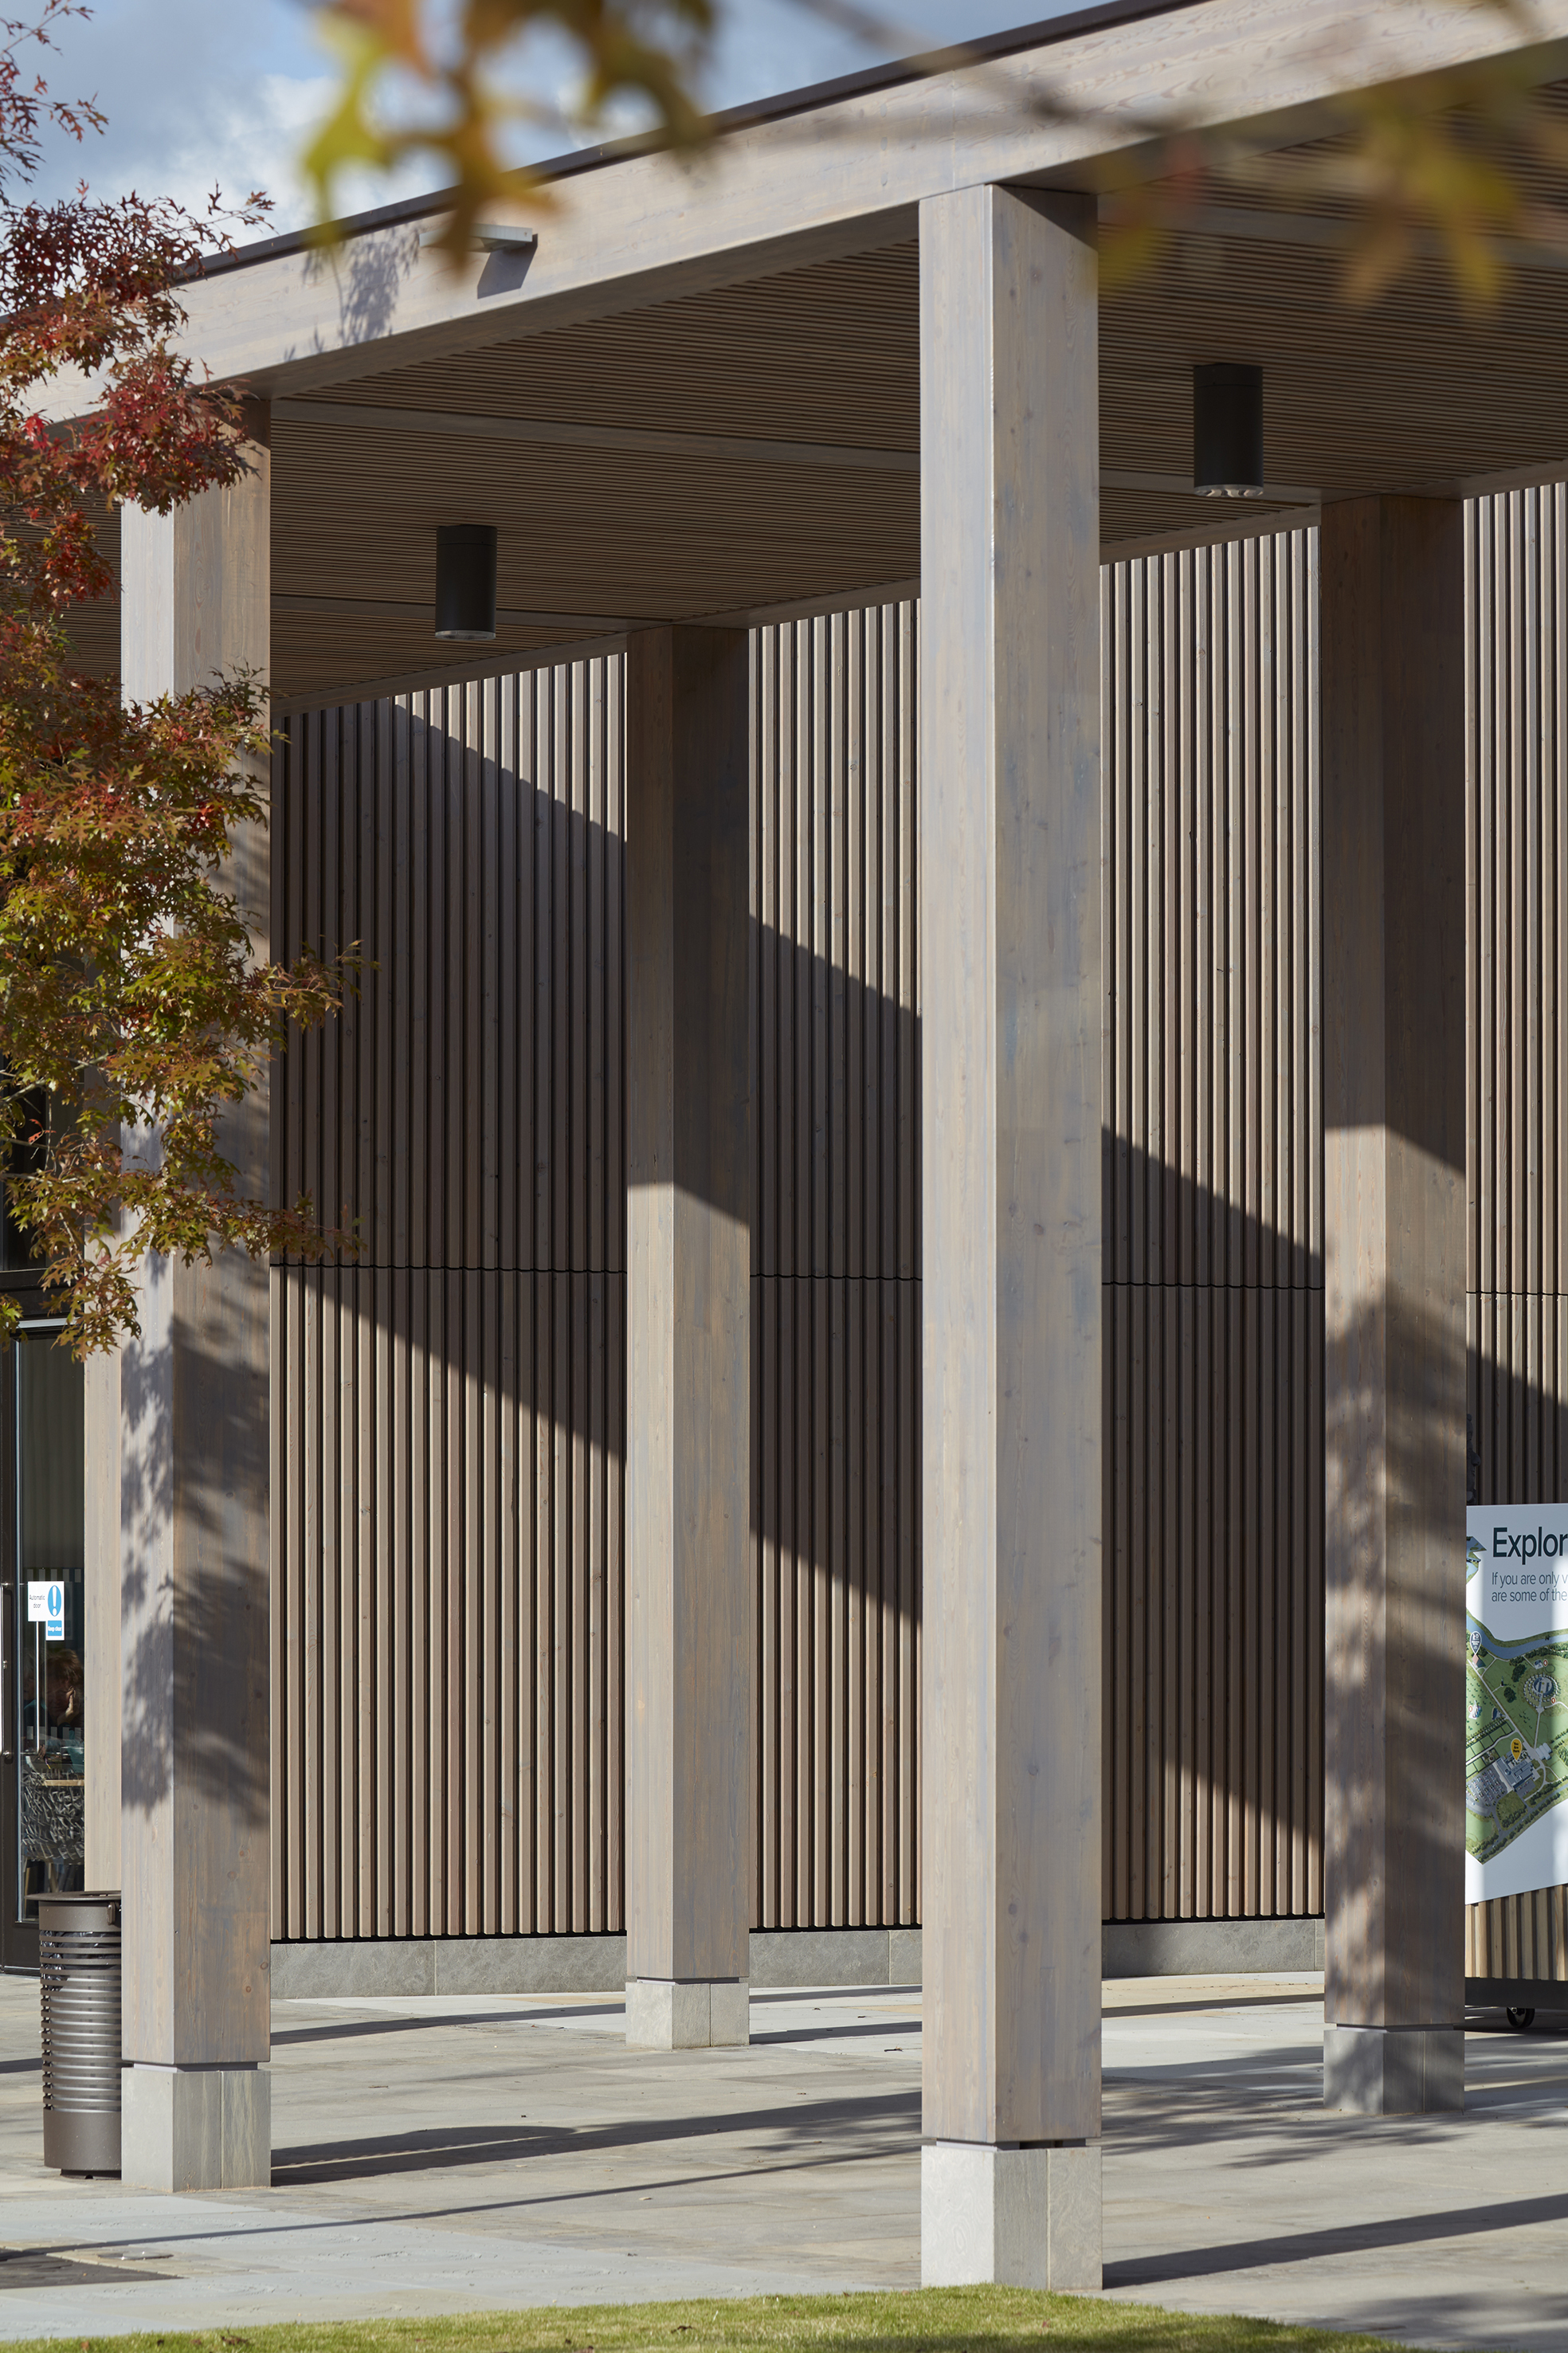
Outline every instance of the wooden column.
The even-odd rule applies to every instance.
[[[629,1640],[627,1750],[627,2041],[661,2049],[749,2041],[750,1504],[750,1253],[748,642],[744,631],[677,628],[635,634],[626,655],[628,1210],[628,1359],[626,1519]]]
[[[270,2177],[269,2052],[268,1270],[226,1252],[210,1269],[148,1257],[140,1273],[140,1335],[120,1352],[117,1377],[89,1384],[89,1450],[108,1460],[114,1432],[98,1433],[118,1410],[123,1930],[123,2178],[127,2185],[174,2190],[268,2185]],[[244,664],[266,674],[269,635],[269,468],[265,408],[255,408],[244,480],[164,516],[121,510],[122,691],[137,702],[198,684]],[[264,1089],[232,1115],[225,1143],[247,1188],[266,1190],[268,1120]],[[266,838],[244,839],[227,877],[267,954],[268,874]]]
[[[922,1011],[924,2116],[922,2278],[1097,2288],[1100,2282],[1100,861],[1097,299],[1093,200],[974,186],[921,205],[922,586],[920,791]]]
[[[1331,2105],[1384,2114],[1463,2106],[1463,1757],[1465,1461],[1464,613],[1461,507],[1454,500],[1363,499],[1324,507],[1321,543],[1321,716],[1326,1318],[1325,2099]]]

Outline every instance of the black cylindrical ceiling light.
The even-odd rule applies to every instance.
[[[1198,495],[1213,497],[1258,497],[1263,490],[1263,386],[1261,367],[1237,364],[1210,364],[1193,367],[1194,490]]]
[[[437,527],[436,638],[457,641],[493,640],[496,631],[498,531],[494,525],[458,524]]]

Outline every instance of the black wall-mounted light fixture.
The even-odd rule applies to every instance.
[[[1260,366],[1224,363],[1197,365],[1193,368],[1194,491],[1199,496],[1256,498],[1263,490],[1263,385]]]
[[[437,528],[437,571],[434,632],[437,638],[457,641],[493,640],[496,633],[497,565],[498,529],[492,525],[454,524]]]

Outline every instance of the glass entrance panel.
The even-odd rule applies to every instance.
[[[12,1640],[16,1765],[17,1857],[16,1923],[37,1924],[38,1896],[83,1887],[85,1799],[84,1695],[85,1630],[84,1390],[82,1366],[53,1343],[52,1330],[24,1332],[16,1345],[16,1561]]]

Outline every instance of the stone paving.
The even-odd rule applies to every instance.
[[[58,2179],[40,2165],[35,1984],[0,1979],[0,2338],[235,2326],[284,2318],[412,2315],[528,2304],[916,2284],[918,2276],[920,1992],[893,1989],[755,1994],[751,2051],[662,2056],[625,2052],[619,2001],[605,1997],[442,1997],[275,2003],[273,2189],[176,2200]],[[1468,2039],[1464,2118],[1371,2122],[1325,2115],[1321,2105],[1321,1983],[1302,1978],[1122,1980],[1105,1989],[1107,2293],[1194,2310],[1235,2310],[1377,2330],[1429,2347],[1568,2348],[1568,2018],[1520,2037],[1479,2020]]]

